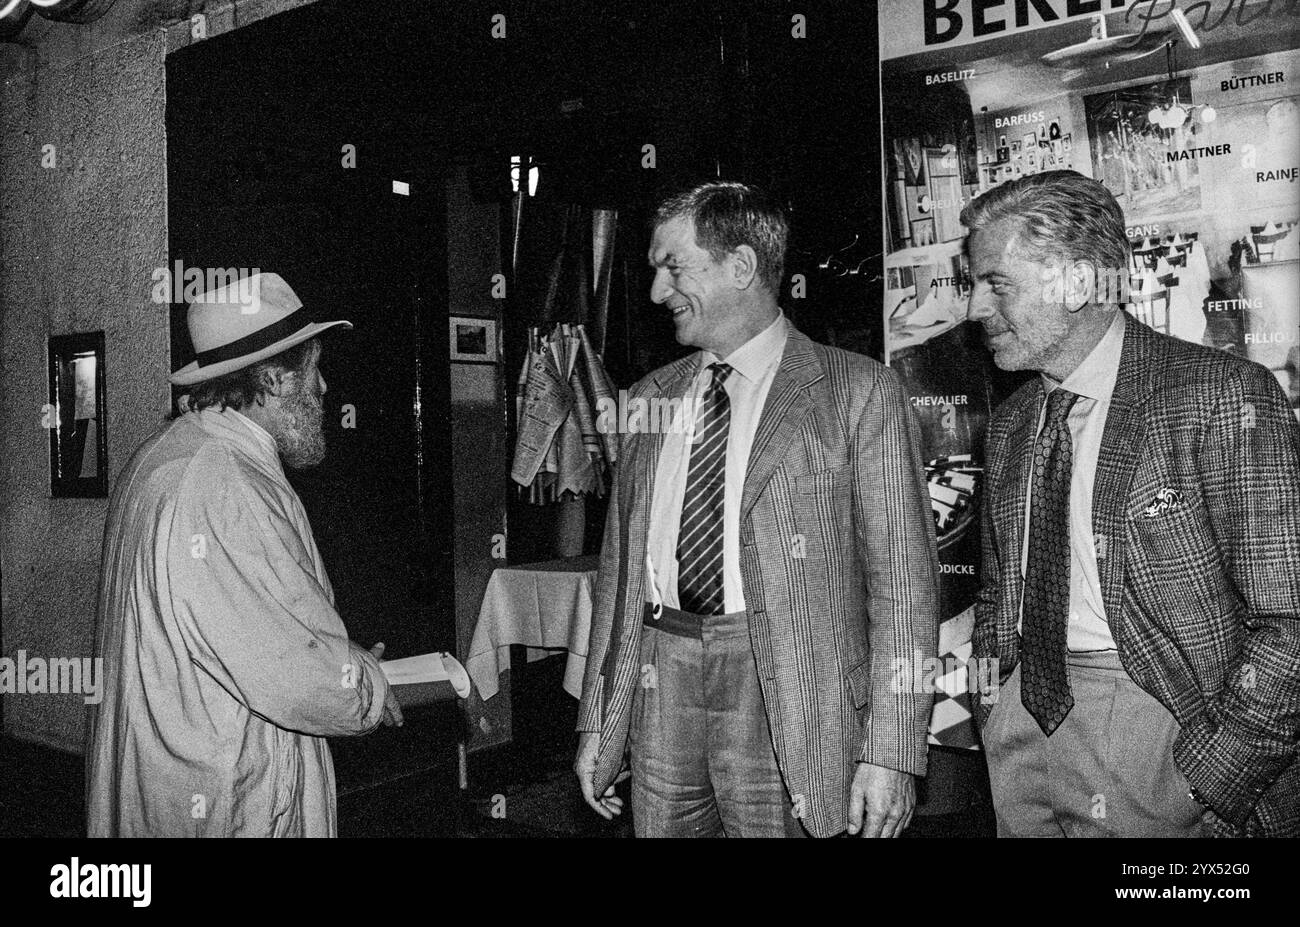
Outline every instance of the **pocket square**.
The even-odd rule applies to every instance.
[[[1158,489],[1153,502],[1143,510],[1143,518],[1155,518],[1164,513],[1180,507],[1184,501],[1183,495],[1180,491],[1166,487]]]

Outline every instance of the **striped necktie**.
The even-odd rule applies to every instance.
[[[1069,503],[1072,468],[1072,441],[1067,417],[1078,395],[1058,387],[1048,395],[1046,421],[1034,448],[1029,545],[1022,613],[1022,702],[1047,736],[1059,726],[1074,704],[1069,684],[1066,662],[1071,570]]]
[[[682,610],[705,615],[715,615],[724,613],[723,559],[725,472],[730,419],[730,404],[724,385],[733,368],[721,362],[709,366],[714,377],[703,397],[691,450],[677,546],[679,603]]]

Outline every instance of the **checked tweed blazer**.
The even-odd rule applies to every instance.
[[[1300,429],[1274,376],[1255,363],[1156,333],[1130,316],[1096,470],[1092,517],[1105,609],[1122,663],[1131,678],[1172,712],[1182,729],[1173,751],[1177,766],[1211,811],[1216,834],[1300,835],[1300,763],[1295,762],[1300,731]],[[1017,614],[1023,586],[1020,567],[1026,484],[1044,388],[1036,376],[996,410],[988,432],[982,575],[973,640],[974,657],[997,657],[1004,680],[1017,663]],[[1172,489],[1182,500],[1167,508],[1157,504]],[[978,708],[981,726],[990,709]]]
[[[858,760],[923,775],[932,694],[891,691],[896,661],[934,656],[937,640],[937,562],[931,506],[918,453],[918,427],[895,372],[870,358],[815,343],[793,327],[759,420],[741,499],[740,566],[752,644],[779,767],[805,827],[817,837],[845,830],[850,787]],[[578,730],[600,732],[595,787],[601,793],[617,776],[626,750],[633,696],[639,682],[648,523],[662,434],[625,434],[610,503],[597,585]],[[698,351],[656,371],[633,386],[630,397],[684,397],[701,360]]]

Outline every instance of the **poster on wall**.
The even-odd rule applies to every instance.
[[[979,563],[979,528],[984,434],[992,410],[1024,380],[996,369],[979,325],[966,320],[969,285],[960,212],[970,200],[1011,180],[1049,170],[1070,169],[1105,183],[1124,211],[1132,253],[1128,313],[1163,333],[1250,358],[1272,371],[1300,417],[1300,21],[1289,5],[1250,0],[1202,0],[1175,16],[1172,0],[1101,0],[1094,2],[977,3],[972,0],[880,0],[885,279],[883,298],[885,360],[900,373],[921,421],[923,449],[940,554],[942,618],[939,663],[921,675],[937,696],[929,737],[934,745],[977,749],[969,708],[981,691],[981,673],[968,662]]]

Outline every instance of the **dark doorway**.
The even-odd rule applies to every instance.
[[[327,459],[318,469],[287,472],[303,501],[334,588],[336,603],[353,640],[366,647],[383,641],[388,659],[455,647],[445,225],[444,160],[419,144],[420,133],[397,131],[414,96],[377,92],[386,77],[380,59],[392,51],[337,26],[338,6],[324,4],[282,15],[177,52],[167,62],[168,193],[170,260],[185,267],[272,271],[284,277],[318,320],[348,318],[356,328],[326,333],[321,368],[326,381]],[[333,743],[340,797],[438,768],[436,798],[453,798],[460,713],[454,705],[408,712],[406,727]],[[172,305],[173,370],[192,359],[183,305]],[[340,828],[347,834],[346,801],[340,800]]]

